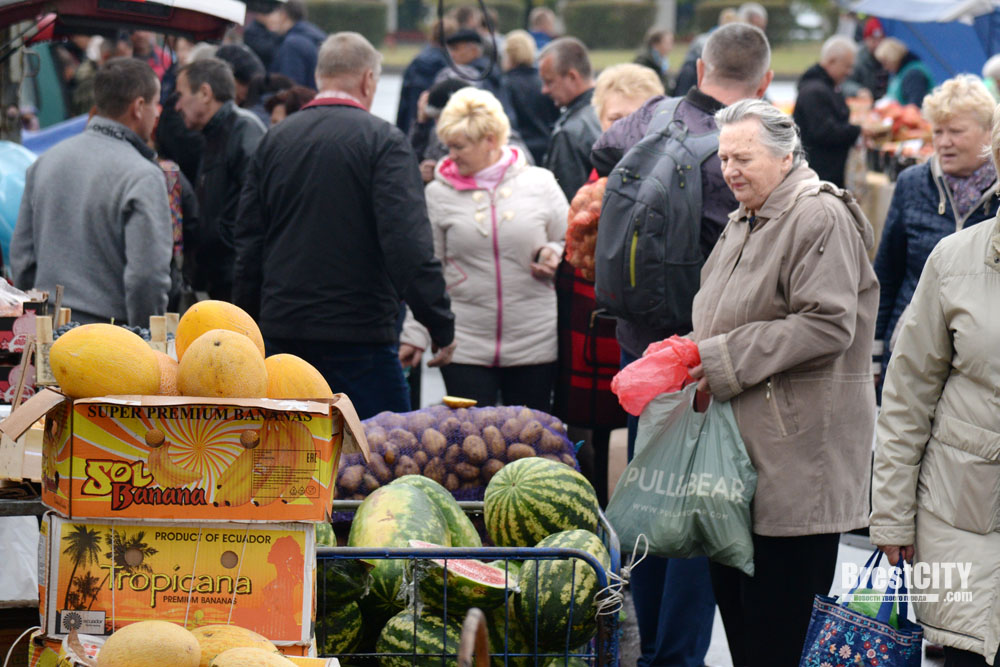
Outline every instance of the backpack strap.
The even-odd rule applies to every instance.
[[[680,104],[685,99],[682,97],[671,97],[663,100],[656,106],[647,129],[646,136],[654,134],[659,134],[669,127],[675,118],[676,112]]]

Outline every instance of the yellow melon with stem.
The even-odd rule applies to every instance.
[[[179,320],[175,337],[177,360],[182,361],[187,350],[195,340],[206,332],[217,329],[224,329],[243,334],[254,343],[262,358],[265,354],[262,335],[257,324],[247,312],[235,305],[224,301],[214,300],[207,300],[196,303],[187,310]]]
[[[147,342],[134,333],[119,326],[98,323],[75,327],[59,337],[50,348],[49,363],[62,392],[73,398],[79,398],[128,394],[157,394],[160,384],[160,369],[155,353]]]

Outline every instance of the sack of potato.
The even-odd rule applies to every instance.
[[[421,474],[441,484],[461,500],[482,500],[487,483],[505,464],[521,458],[539,456],[563,463],[579,470],[573,446],[566,437],[564,425],[557,419],[543,412],[519,406],[505,406],[455,409],[440,405],[406,413],[383,412],[363,422],[372,456],[366,466],[357,454],[342,457],[337,480],[336,498],[341,499],[362,499],[379,487],[407,474]]]

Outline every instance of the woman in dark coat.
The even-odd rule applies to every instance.
[[[536,164],[542,164],[553,126],[560,114],[559,110],[549,97],[541,93],[542,85],[537,69],[534,65],[535,55],[535,43],[530,34],[522,30],[515,30],[508,34],[504,44],[502,62],[504,73],[501,86],[515,112],[518,132],[529,150]]]

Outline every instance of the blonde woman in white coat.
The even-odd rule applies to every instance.
[[[557,356],[556,303],[553,279],[561,257],[567,221],[568,202],[550,171],[528,165],[522,152],[506,144],[511,126],[498,100],[487,91],[466,87],[453,95],[439,117],[436,131],[450,152],[436,167],[434,179],[425,190],[437,258],[441,259],[456,321],[456,352],[451,364],[441,368],[448,393],[478,400],[480,405],[524,405],[549,412]],[[421,353],[429,344],[424,330],[409,316],[401,337],[400,358],[405,367],[419,364]]]

